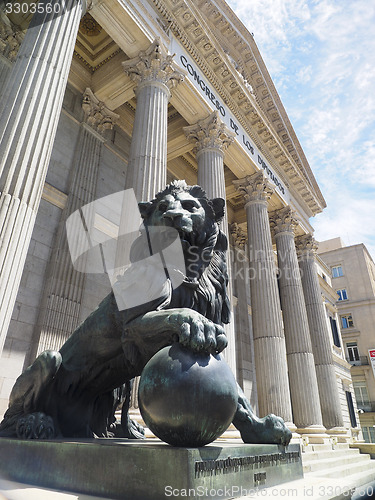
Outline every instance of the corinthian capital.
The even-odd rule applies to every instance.
[[[187,138],[195,141],[196,148],[197,152],[207,148],[215,148],[223,151],[234,141],[235,133],[231,132],[227,126],[220,120],[218,112],[216,110],[205,119],[199,120],[196,124],[182,128],[183,129]]]
[[[0,54],[4,55],[7,59],[13,62],[16,58],[19,49],[25,35],[25,31],[20,31],[18,27],[12,23],[4,13],[0,11]]]
[[[232,237],[233,241],[233,243],[237,246],[242,249],[245,247],[247,240],[247,235],[243,229],[235,222],[230,225],[230,233]]]
[[[147,50],[140,52],[138,56],[122,63],[125,73],[129,75],[132,80],[138,83],[138,89],[141,84],[152,82],[166,85],[170,89],[174,87],[184,79],[184,74],[173,61],[173,55],[169,55],[158,37],[150,46]]]
[[[305,234],[307,235],[298,236],[295,240],[298,258],[306,257],[310,257],[315,258],[316,253],[318,246],[317,242],[311,234]]]
[[[233,183],[239,192],[241,192],[244,196],[246,203],[254,202],[258,201],[262,201],[266,202],[273,195],[274,189],[271,184],[262,171],[257,172],[257,173],[250,175],[238,180],[233,181]]]
[[[288,206],[287,206],[275,211],[270,214],[270,225],[275,235],[284,232],[289,232],[294,233],[295,228],[298,224],[298,219],[297,219],[294,211]]]
[[[86,89],[83,95],[82,108],[84,112],[85,116],[85,121],[95,130],[102,134],[105,130],[112,129],[116,121],[120,117],[118,115],[107,108],[103,102],[99,101],[95,95],[90,88],[86,88]]]

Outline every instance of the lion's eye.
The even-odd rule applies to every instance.
[[[158,207],[159,211],[164,212],[166,212],[168,208],[168,204],[164,202],[163,202],[161,203],[160,203]]]
[[[192,211],[197,208],[197,204],[193,201],[187,200],[186,201],[182,201],[182,206],[185,210]]]

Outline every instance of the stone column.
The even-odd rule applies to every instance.
[[[257,390],[255,367],[253,338],[251,317],[250,291],[248,278],[249,274],[249,269],[247,241],[247,233],[236,223],[230,224],[230,231],[232,243],[232,271],[233,293],[234,297],[233,306],[233,321],[235,322],[236,346],[237,381],[252,405],[254,412],[258,413]]]
[[[219,197],[226,200],[224,169],[224,151],[233,141],[235,136],[219,118],[218,112],[215,111],[205,119],[198,121],[195,125],[184,127],[184,131],[188,139],[195,141],[195,151],[198,164],[198,183],[205,191],[210,199]],[[232,317],[232,321],[225,327],[228,340],[228,346],[223,353],[224,357],[231,368],[234,374],[236,374],[236,352],[234,322]],[[228,267],[228,294],[230,299],[232,299],[232,280],[230,260],[228,257],[227,261]],[[229,244],[229,239],[227,209],[221,224],[221,229],[227,237]]]
[[[139,56],[123,62],[123,70],[138,84],[135,90],[137,102],[130,149],[126,180],[126,189],[133,188],[138,201],[150,201],[160,191],[166,187],[167,177],[167,126],[168,104],[171,94],[171,89],[184,79],[184,74],[173,61],[173,56],[168,54],[158,37],[147,50],[140,52]],[[116,254],[117,272],[123,267],[123,254],[128,255],[130,250],[125,242],[119,242]],[[133,214],[125,213],[120,222],[120,233],[125,235],[128,217],[140,218],[139,213]],[[134,381],[131,404],[134,407],[138,407],[137,393],[139,382],[139,376]]]
[[[102,144],[106,141],[103,136],[105,130],[112,129],[114,123],[119,117],[96,98],[91,89],[87,88],[83,96],[82,106],[84,113],[84,122],[82,122],[74,157],[70,179],[69,193],[66,205],[63,211],[56,237],[47,275],[46,285],[37,327],[38,346],[35,354],[38,355],[46,349],[59,349],[79,324],[81,303],[86,273],[77,271],[73,267],[66,235],[66,220],[74,212],[95,199]],[[84,263],[80,262],[80,268],[84,268]]]
[[[156,193],[165,188],[167,175],[167,116],[168,104],[171,94],[170,90],[183,80],[183,74],[172,60],[173,56],[169,55],[159,39],[156,39],[147,50],[141,52],[138,57],[123,62],[123,69],[137,84],[136,91],[137,103],[131,143],[127,173],[126,188],[133,188],[138,201],[150,201]]]
[[[254,346],[254,352],[258,394],[259,413],[261,417],[269,413],[273,413],[280,416],[292,426],[292,413],[287,370],[286,347],[282,324],[282,320],[275,265],[275,256],[273,251],[268,213],[268,201],[274,190],[262,172],[258,172],[252,175],[234,182],[238,190],[244,195],[248,232],[250,284]]]
[[[285,207],[270,214],[270,219],[276,242],[279,272],[279,285],[287,355],[289,380],[294,422],[299,433],[312,435],[310,440],[314,438],[315,442],[324,440],[325,429],[322,424],[322,419],[317,381],[307,315],[297,257],[294,238],[294,231],[298,222],[290,207]]]
[[[34,14],[2,95],[0,113],[0,239],[2,243],[0,251],[0,355],[2,350],[15,301],[38,208],[40,201],[59,118],[80,19],[85,7],[83,0],[56,0],[56,4],[62,5],[60,14]],[[41,0],[38,5],[48,4],[49,0]]]
[[[341,429],[332,429],[334,428],[343,427],[343,420],[332,353],[332,348],[320,288],[315,259],[315,254],[317,247],[316,240],[310,235],[296,237],[296,242],[298,253],[301,276],[307,312],[318,383],[323,422],[329,433],[341,432]]]

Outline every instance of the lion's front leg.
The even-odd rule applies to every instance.
[[[275,444],[288,445],[292,437],[292,433],[286,426],[282,418],[274,415],[270,414],[262,418],[257,417],[254,413],[249,402],[241,389],[238,385],[238,408],[233,420],[233,424],[240,432],[242,440],[246,443],[257,444]]]
[[[221,325],[216,324],[209,320],[199,313],[190,309],[177,309],[172,312],[168,319],[168,324],[174,328],[177,334],[180,343],[194,351],[217,352],[221,352],[227,345],[227,340],[224,329]]]
[[[191,309],[185,308],[176,308],[174,309],[148,312],[132,321],[127,327],[124,336],[125,341],[132,341],[145,347],[150,357],[163,347],[170,344],[174,341],[178,340],[181,344],[194,351],[221,352],[227,345],[227,339],[223,327],[212,322],[199,313]]]

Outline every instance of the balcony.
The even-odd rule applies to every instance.
[[[369,365],[369,361],[367,356],[359,356],[359,359],[355,360],[351,360],[348,358],[345,360],[353,366],[358,366]]]
[[[375,412],[375,401],[357,401],[357,409],[361,412],[359,413],[366,412],[364,413],[371,412]]]

